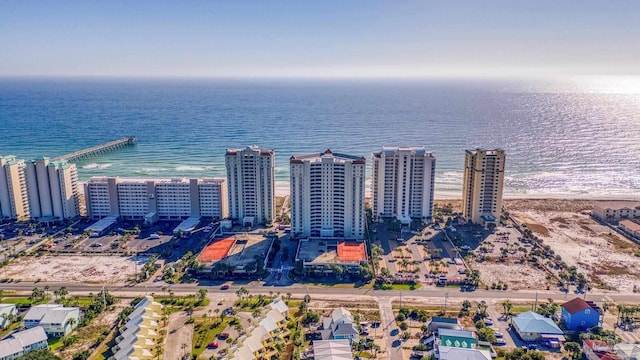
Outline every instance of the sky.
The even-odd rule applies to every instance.
[[[512,1],[504,0],[378,1],[374,0],[272,1],[118,1],[0,0],[0,76],[104,76],[127,77],[329,77],[389,77],[410,78],[433,77],[518,77],[572,75],[640,75],[640,1],[634,0],[559,0]]]

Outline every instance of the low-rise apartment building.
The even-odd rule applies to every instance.
[[[119,334],[116,338],[116,344],[112,349],[113,355],[110,359],[115,360],[142,359],[150,359],[154,358],[154,348],[158,345],[157,341],[161,336],[160,332],[161,326],[160,322],[162,317],[162,304],[155,302],[151,296],[145,296],[134,308],[132,312],[128,315],[126,324],[119,330]]]
[[[213,219],[223,219],[228,217],[228,203],[226,199],[226,179],[205,178],[145,179],[131,179],[107,177],[93,177],[85,185],[85,196],[87,203],[87,216],[93,219],[100,219],[105,217],[116,216],[129,220],[144,220],[148,222],[153,222],[159,219],[166,220],[172,220],[185,219],[191,217],[209,217]]]
[[[640,202],[630,201],[599,201],[594,204],[592,212],[592,216],[601,221],[611,223],[616,223],[621,220],[628,219],[640,218]]]
[[[640,240],[640,224],[637,222],[630,220],[623,220],[619,222],[619,229],[631,237]]]
[[[264,308],[261,314],[253,319],[251,325],[247,330],[247,335],[238,338],[238,346],[230,349],[231,359],[240,360],[269,359],[278,355],[276,343],[284,344],[285,338],[289,336],[289,331],[286,326],[289,319],[289,309],[282,299],[277,299]]]

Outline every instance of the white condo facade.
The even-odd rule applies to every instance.
[[[118,216],[130,220],[146,220],[152,222],[158,219],[169,220],[184,219],[190,217],[210,217],[216,219],[223,219],[228,217],[228,212],[226,194],[226,179],[207,178],[203,179],[197,178],[188,179],[184,178],[168,179],[131,179],[112,177],[93,177],[85,185],[85,198],[87,202],[87,216],[93,219],[98,219],[113,216]]]
[[[294,156],[290,157],[290,188],[292,233],[306,237],[360,239],[364,239],[365,217],[364,205],[366,160],[364,157],[341,154],[327,150],[321,153]]]
[[[15,156],[0,156],[0,218],[6,218],[20,220],[27,220],[30,216],[24,161],[16,159]]]
[[[410,223],[412,219],[421,219],[428,220],[432,218],[433,207],[435,168],[436,160],[432,153],[427,152],[424,147],[383,147],[381,151],[373,153],[372,158],[372,211],[374,219],[395,217],[403,223]]]
[[[63,160],[55,161],[51,161],[47,158],[43,157],[26,163],[26,180],[30,214],[32,218],[39,219],[61,220],[73,218],[80,215],[80,190],[76,165]]]
[[[495,224],[500,220],[502,208],[502,198],[504,178],[505,162],[505,152],[501,149],[490,150],[480,149],[465,151],[465,164],[463,184],[462,215],[466,220],[475,224],[480,224],[486,226],[491,224]]]
[[[225,157],[228,185],[229,217],[237,223],[248,223],[255,224],[271,222],[275,216],[275,158],[273,150],[254,146],[249,146],[242,149],[227,149]]]

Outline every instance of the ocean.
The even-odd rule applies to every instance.
[[[507,197],[613,198],[640,199],[640,79],[578,79],[558,81],[503,80],[183,80],[99,79],[0,79],[0,155],[12,154],[25,159],[46,156],[52,157],[130,135],[138,137],[138,145],[78,162],[81,181],[96,176],[145,177],[224,177],[224,149],[256,145],[276,149],[276,186],[278,194],[288,193],[288,158],[294,154],[331,150],[369,157],[382,146],[424,146],[437,157],[436,198],[457,198],[461,196],[464,150],[470,148],[503,148],[507,153],[505,191]]]

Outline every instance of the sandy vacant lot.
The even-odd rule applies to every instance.
[[[607,288],[623,292],[632,292],[634,284],[640,284],[640,259],[634,255],[640,248],[634,243],[605,226],[599,224],[592,219],[586,210],[591,206],[585,202],[567,202],[570,206],[560,203],[554,205],[554,201],[548,201],[548,206],[525,206],[525,205],[509,208],[512,215],[519,221],[528,225],[531,230],[542,239],[545,245],[549,245],[567,264],[577,266],[579,271],[589,275],[593,282],[593,286]]]
[[[38,279],[42,281],[122,284],[146,262],[146,257],[93,256],[42,256],[40,257],[23,257],[3,268],[7,278],[18,279],[25,281],[34,281]]]

